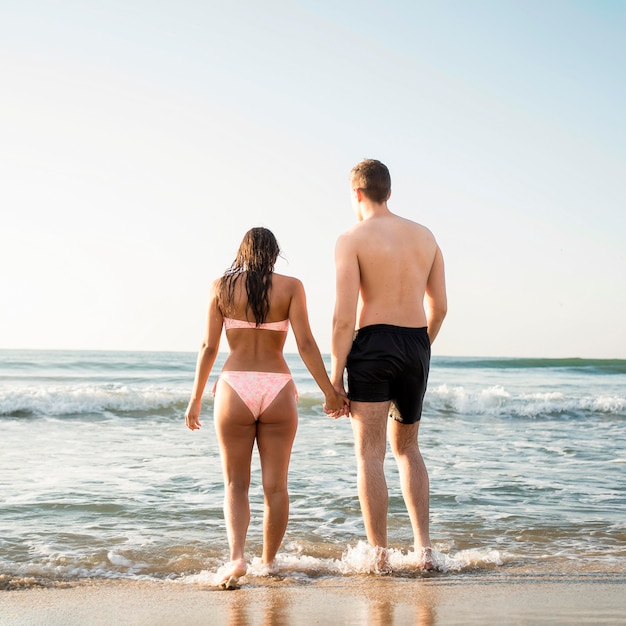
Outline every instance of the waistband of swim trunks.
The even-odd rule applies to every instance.
[[[427,334],[427,327],[408,327],[386,324],[373,324],[361,328],[356,331],[355,336],[360,335],[364,335],[374,333],[392,333],[398,335],[422,336],[422,335]]]

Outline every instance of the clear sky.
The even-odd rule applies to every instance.
[[[152,350],[197,350],[203,333],[208,286],[230,264],[246,229],[260,224],[274,230],[285,255],[276,270],[299,277],[306,287],[312,327],[323,352],[329,352],[334,290],[333,256],[336,237],[354,222],[347,185],[350,167],[367,156],[387,163],[392,175],[391,210],[428,226],[436,235],[446,260],[450,312],[432,352],[438,355],[626,358],[626,0],[388,0],[384,2],[341,0],[106,0],[4,0],[0,5],[0,348]]]

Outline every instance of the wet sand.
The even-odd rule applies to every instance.
[[[559,577],[555,575],[544,578],[531,577],[475,578],[434,578],[407,580],[372,577],[359,577],[302,583],[245,585],[237,591],[220,591],[210,588],[173,582],[109,581],[77,583],[67,587],[21,589],[0,592],[0,623],[4,626],[101,626],[155,626],[177,624],[188,626],[212,624],[249,625],[367,624],[384,626],[396,624],[434,625],[471,624],[626,624],[626,575],[595,578]]]

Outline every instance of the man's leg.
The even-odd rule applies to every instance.
[[[411,521],[414,537],[414,548],[416,553],[420,558],[425,569],[432,569],[432,562],[430,553],[429,520],[429,477],[418,444],[419,421],[414,424],[403,424],[391,419],[390,443],[398,465],[402,492]]]
[[[367,538],[371,545],[383,548],[387,548],[387,526],[388,492],[384,472],[384,461],[386,449],[386,433],[388,417],[389,402],[364,402],[352,401],[350,406],[351,420],[355,443],[355,451],[357,463],[357,478],[358,492]]]

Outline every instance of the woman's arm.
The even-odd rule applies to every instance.
[[[334,389],[329,378],[318,346],[310,328],[304,288],[301,282],[292,278],[294,287],[289,310],[289,318],[295,337],[299,353],[304,363],[325,396],[325,410],[335,413],[337,417],[347,412],[348,400]]]
[[[212,285],[210,294],[206,329],[204,338],[198,354],[195,377],[190,400],[185,415],[187,427],[194,431],[202,426],[199,419],[204,390],[218,352],[223,324],[223,317],[217,305],[216,290],[217,280]]]

